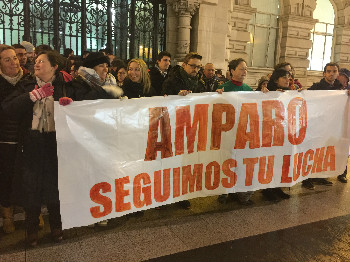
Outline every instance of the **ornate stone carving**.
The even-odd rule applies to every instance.
[[[190,43],[186,42],[188,43],[182,43],[184,44],[179,43],[177,47],[177,53],[180,54],[185,54],[189,53],[190,45]]]
[[[192,15],[194,15],[199,7],[200,5],[201,0],[175,0],[172,4],[172,6],[175,12],[179,15],[183,15],[189,13]]]
[[[315,10],[316,6],[316,1],[312,0],[300,0],[294,1],[296,0],[292,1],[291,0],[290,13],[290,14],[299,16],[310,17],[312,18],[313,16],[313,11]]]

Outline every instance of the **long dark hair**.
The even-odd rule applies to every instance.
[[[290,76],[290,73],[286,70],[282,68],[281,68],[274,70],[272,74],[268,83],[267,87],[269,91],[276,91],[277,89],[281,89],[281,87],[277,86],[277,83],[276,83],[280,77]]]

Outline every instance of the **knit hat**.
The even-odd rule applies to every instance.
[[[259,87],[263,82],[267,81],[268,83],[269,79],[267,76],[263,76],[259,79],[258,84]]]
[[[25,47],[26,51],[27,52],[29,53],[34,52],[35,47],[34,46],[34,45],[27,41],[22,41],[20,44]]]
[[[106,56],[101,52],[92,52],[84,59],[83,64],[84,67],[93,68],[98,65],[100,64],[107,63],[109,67],[110,65],[110,61],[108,57]]]
[[[343,75],[347,77],[349,82],[350,71],[349,70],[345,68],[341,68],[339,71],[339,75]]]

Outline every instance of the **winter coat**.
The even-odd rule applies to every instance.
[[[114,99],[118,98],[121,94],[121,90],[119,87],[115,86],[116,87],[111,86],[109,87],[108,92],[100,86],[95,85],[93,86],[86,82],[82,77],[78,75],[71,83],[73,90],[73,94],[74,92],[72,99],[76,101],[88,100],[105,99]]]
[[[19,126],[19,121],[18,121],[12,117],[5,113],[1,106],[0,107],[0,142],[18,142]],[[22,84],[26,82],[33,77],[28,73],[24,74],[17,84],[14,86],[11,84],[4,78],[0,74],[0,105],[4,102],[7,97],[17,90],[21,88]]]
[[[162,88],[162,95],[166,94],[167,95],[178,95],[181,89],[182,90],[186,90],[191,91],[194,93],[198,93],[205,92],[204,82],[197,76],[193,78],[193,77],[188,76],[188,79],[186,79],[181,75],[180,70],[184,70],[180,66],[176,66],[172,68],[169,73],[169,77],[164,81]],[[191,81],[197,81],[196,86],[191,86]]]
[[[20,122],[20,128],[19,147],[21,147],[21,154],[18,155],[18,162],[21,163],[20,169],[17,170],[14,180],[15,181],[14,196],[15,204],[23,206],[26,209],[37,208],[44,204],[59,204],[58,181],[58,164],[57,155],[56,132],[40,132],[36,130],[31,130],[32,124],[34,102],[30,99],[29,92],[32,91],[37,83],[34,77],[24,82],[20,89],[13,92],[2,104],[5,112],[9,114]],[[52,84],[54,87],[54,92],[53,96],[55,101],[64,96],[73,97],[70,83],[65,82],[65,77],[59,72]]]
[[[341,90],[342,88],[342,86],[339,80],[336,79],[333,84],[334,85],[329,84],[324,78],[319,82],[315,83],[307,90]]]
[[[210,78],[207,78],[204,74],[202,77],[203,82],[204,80],[205,86],[205,92],[215,92],[218,88],[220,84],[219,85],[219,81],[216,76],[213,77],[209,79]]]
[[[150,67],[149,73],[151,81],[151,85],[154,89],[155,90],[155,94],[158,96],[162,95],[162,86],[164,82],[167,78],[168,76],[168,72],[164,77],[161,73],[157,67],[152,67],[151,69]],[[169,70],[168,71],[169,73]]]
[[[151,87],[148,93],[144,93],[143,89],[144,89],[143,85],[141,83],[137,83],[132,81],[128,78],[126,78],[122,87],[124,92],[124,96],[127,96],[129,99],[132,98],[148,97],[155,96],[156,94],[156,93],[152,86]]]

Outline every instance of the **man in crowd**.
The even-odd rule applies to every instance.
[[[25,47],[19,44],[13,44],[15,45],[11,45],[15,48],[16,55],[19,61],[20,65],[22,68],[22,70],[25,66],[27,62],[27,53]]]
[[[24,41],[20,43],[24,48],[25,46],[26,51],[27,61],[25,66],[24,67],[32,73],[34,73],[35,55],[35,48],[30,42]]]
[[[320,82],[315,83],[307,90],[338,90],[342,89],[342,86],[339,80],[337,79],[339,74],[339,65],[336,63],[331,62],[326,64],[323,74],[324,78],[322,78]],[[320,184],[321,185],[332,186],[332,182],[326,179],[322,178],[310,178],[302,181],[302,186],[308,189],[313,190],[314,188],[314,183]]]
[[[170,67],[171,55],[168,51],[163,51],[158,54],[158,55],[155,67],[150,68],[149,72],[151,81],[151,86],[155,89],[156,95],[161,95],[162,90],[162,86],[165,80],[168,76],[169,68]]]
[[[169,72],[169,76],[164,82],[162,88],[162,95],[178,95],[185,96],[190,93],[199,93],[204,91],[204,83],[199,77],[198,73],[201,67],[202,56],[197,53],[191,52],[185,56],[182,66],[176,66]],[[184,209],[189,209],[191,205],[188,200],[184,200],[177,203]]]
[[[169,72],[169,76],[164,82],[162,88],[162,95],[166,94],[167,95],[180,95],[184,96],[190,93],[199,93],[204,91],[204,83],[199,77],[198,73],[201,67],[202,56],[197,53],[191,52],[185,56],[182,66],[176,66]]]
[[[215,69],[214,64],[210,63],[207,63],[204,67],[202,79],[204,81],[205,85],[205,91],[208,92],[215,92],[218,88],[219,84],[219,80],[216,77],[215,73]]]

